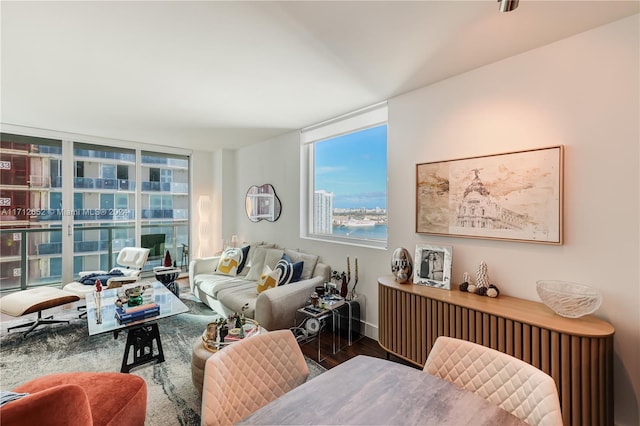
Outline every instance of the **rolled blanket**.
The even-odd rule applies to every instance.
[[[94,273],[86,275],[77,280],[81,283],[85,285],[95,285],[96,279],[100,279],[101,283],[105,284],[110,278],[115,277],[119,277],[124,276],[124,273],[118,270],[114,270],[111,272],[106,274],[104,273]]]

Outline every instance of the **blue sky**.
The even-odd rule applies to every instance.
[[[377,207],[386,208],[387,172],[386,168],[387,158],[387,124],[315,143],[315,190],[323,190],[334,193],[334,208],[341,208],[360,207],[373,208]]]

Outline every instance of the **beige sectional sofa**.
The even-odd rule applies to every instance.
[[[234,276],[226,274],[217,269],[220,260],[219,256],[191,261],[189,267],[189,282],[193,294],[218,313],[226,316],[235,312],[240,313],[245,305],[249,306],[244,312],[247,317],[254,319],[267,330],[286,329],[294,326],[296,310],[305,305],[315,288],[330,280],[331,267],[318,261],[320,257],[295,250],[278,248],[272,244],[254,243],[249,245],[247,259],[241,272]],[[273,271],[284,253],[294,262],[303,262],[300,280],[268,289],[258,293],[257,286],[266,264]]]

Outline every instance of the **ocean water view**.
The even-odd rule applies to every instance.
[[[332,228],[334,236],[343,236],[357,238],[383,240],[387,239],[387,225],[364,226],[360,227],[354,227],[339,225],[338,226],[334,225]]]

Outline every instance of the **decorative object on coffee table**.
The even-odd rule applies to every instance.
[[[95,280],[95,290],[96,288],[94,295],[96,302],[97,313],[96,318],[97,323],[100,324],[102,323],[101,307],[102,299],[102,284],[100,279],[99,278]]]
[[[593,313],[600,307],[602,300],[602,294],[597,289],[584,285],[565,281],[551,280],[541,280],[537,282],[537,292],[542,302],[560,316],[571,318],[578,318]]]

